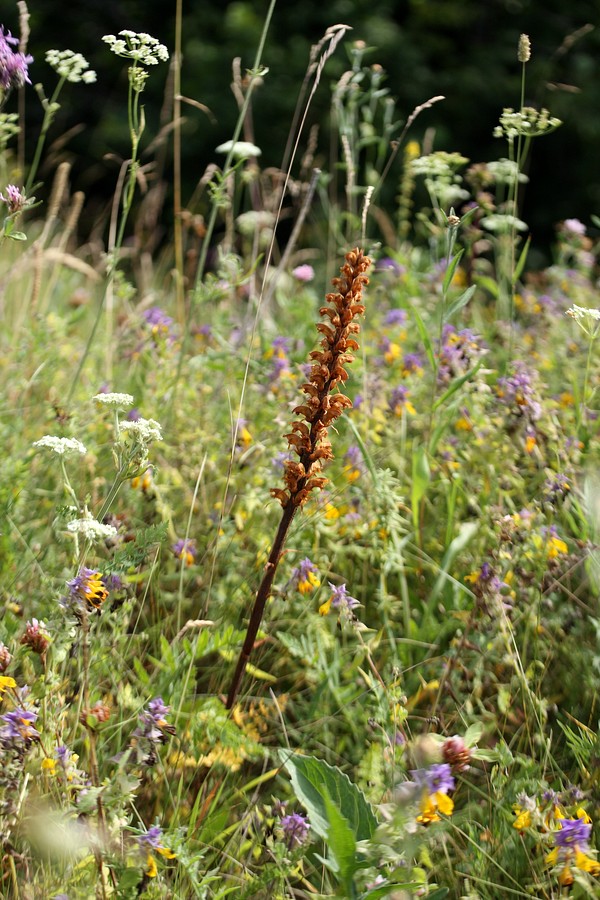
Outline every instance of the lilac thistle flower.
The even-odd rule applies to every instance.
[[[27,622],[25,632],[21,638],[20,643],[25,646],[29,647],[34,653],[44,656],[50,643],[50,637],[46,629],[45,623],[35,618]]]
[[[22,708],[18,708],[0,716],[0,720],[4,722],[4,726],[0,728],[0,742],[6,745],[15,744],[13,742],[29,744],[30,742],[39,738],[39,734],[34,726],[38,716],[35,712]]]
[[[292,850],[303,845],[307,841],[310,825],[306,817],[298,813],[293,813],[282,817],[280,823],[285,843],[289,850]]]
[[[0,199],[6,204],[10,215],[14,215],[22,211],[28,203],[24,195],[17,186],[10,184],[6,186],[5,191],[6,196],[0,192]]]
[[[9,31],[5,32],[4,27],[0,25],[0,87],[7,94],[12,88],[20,88],[26,83],[31,83],[28,74],[28,66],[33,60],[32,56],[16,52],[11,47],[19,44],[19,40],[13,37]]]
[[[314,279],[315,273],[313,267],[307,263],[296,267],[292,270],[292,274],[298,281],[306,283],[310,282]]]
[[[188,566],[193,565],[197,554],[197,549],[195,540],[185,538],[187,539],[179,539],[172,547],[173,552],[177,558],[183,561]]]
[[[320,581],[318,577],[318,569],[307,556],[292,571],[288,585],[294,585],[301,594],[307,594],[320,585]]]

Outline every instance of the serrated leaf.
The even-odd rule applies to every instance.
[[[373,811],[361,790],[338,768],[314,757],[292,755],[286,750],[279,750],[280,758],[290,777],[297,797],[307,810],[312,831],[326,841],[330,826],[325,798],[327,796],[347,821],[356,841],[367,840],[371,838],[378,824]]]

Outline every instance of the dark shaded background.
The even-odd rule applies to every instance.
[[[388,74],[388,86],[398,102],[398,118],[405,119],[415,106],[437,93],[448,99],[420,116],[409,136],[418,140],[426,127],[436,127],[435,148],[461,152],[473,162],[492,160],[506,154],[506,144],[491,136],[502,107],[519,104],[520,68],[515,56],[519,33],[530,34],[534,54],[528,66],[527,102],[546,106],[566,123],[553,135],[534,141],[531,174],[523,214],[539,244],[550,242],[555,222],[574,215],[589,223],[590,214],[600,213],[600,82],[597,63],[600,53],[600,3],[557,0],[349,0],[281,2],[276,7],[263,58],[270,71],[254,100],[254,127],[264,166],[279,166],[310,49],[329,25],[342,22],[353,27],[349,40],[361,39],[375,49],[367,61],[381,64]],[[67,7],[55,0],[31,5],[29,52],[35,56],[30,75],[51,93],[54,75],[43,60],[47,48],[81,51],[98,73],[97,85],[66,85],[62,107],[48,142],[77,125],[86,126],[52,157],[52,167],[61,154],[74,162],[72,187],[87,192],[93,216],[110,200],[115,184],[118,166],[104,159],[106,153],[128,156],[126,110],[126,67],[101,41],[102,35],[125,29],[146,31],[173,48],[175,5],[137,0],[82,0]],[[209,162],[223,160],[213,154],[217,145],[230,137],[238,113],[230,88],[232,58],[241,55],[243,68],[252,66],[268,2],[184,2],[183,94],[209,106],[214,119],[187,107],[183,146],[184,204]],[[331,86],[348,66],[348,53],[341,46],[328,64],[311,113],[311,122],[324,120],[330,105]],[[169,67],[154,67],[145,98],[149,140],[158,129]],[[32,88],[28,90],[27,115],[31,124],[27,151],[31,155],[40,108]],[[568,49],[564,39],[587,23],[599,26]],[[16,7],[4,10],[4,25],[18,34]],[[326,155],[330,138],[322,131],[320,150]],[[548,83],[572,86],[566,89],[548,89]]]

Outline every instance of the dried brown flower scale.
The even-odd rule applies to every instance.
[[[336,291],[326,295],[328,305],[320,308],[320,315],[329,321],[317,323],[317,329],[322,335],[320,348],[309,353],[313,362],[308,381],[300,388],[307,398],[293,412],[299,418],[292,423],[290,432],[284,436],[299,459],[285,462],[284,480],[285,488],[272,488],[271,493],[280,503],[283,508],[282,516],[256,597],[243,645],[229,691],[226,707],[232,709],[260,625],[291,522],[297,510],[306,503],[312,490],[322,488],[328,481],[321,473],[325,462],[333,458],[332,447],[328,437],[329,428],[353,402],[338,389],[349,379],[345,366],[354,360],[353,354],[359,346],[355,337],[360,331],[360,325],[355,319],[366,311],[362,301],[362,289],[368,282],[366,274],[371,262],[359,248],[347,253],[339,276],[331,281]]]

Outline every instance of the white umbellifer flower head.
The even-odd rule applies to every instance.
[[[96,71],[89,69],[87,61],[83,55],[69,50],[60,51],[54,50],[49,50],[46,54],[46,61],[57,73],[61,78],[65,78],[69,82],[76,83],[82,81],[85,83],[92,83],[96,81]]]
[[[216,153],[228,153],[231,151],[233,157],[238,159],[249,158],[255,158],[261,155],[262,151],[259,147],[248,141],[238,141],[234,142],[230,140],[216,147]]]
[[[121,30],[118,38],[113,35],[106,35],[101,39],[107,43],[112,51],[117,55],[143,65],[156,65],[169,59],[168,49],[155,38],[146,33],[136,33],[130,30]]]
[[[67,524],[67,529],[70,533],[80,535],[85,539],[91,541],[100,541],[117,535],[117,530],[114,526],[101,523],[92,517],[86,510],[86,515],[82,518],[75,519]]]
[[[127,393],[108,392],[106,393],[100,393],[91,398],[100,405],[113,408],[125,408],[133,405],[134,397]]]
[[[566,311],[566,315],[567,315],[576,320],[581,320],[586,318],[590,318],[596,320],[600,320],[600,309],[594,308],[587,308],[578,306],[574,304],[571,308]]]
[[[35,447],[45,448],[61,456],[66,456],[78,453],[82,455],[86,453],[86,448],[78,439],[47,435],[32,444]]]
[[[158,422],[152,419],[139,418],[137,421],[127,421],[119,422],[119,428],[121,432],[143,443],[149,443],[156,440],[162,440],[162,436],[161,427]]]
[[[566,310],[566,314],[575,320],[578,325],[591,340],[595,339],[600,332],[600,309],[581,307],[574,304],[572,307]]]

